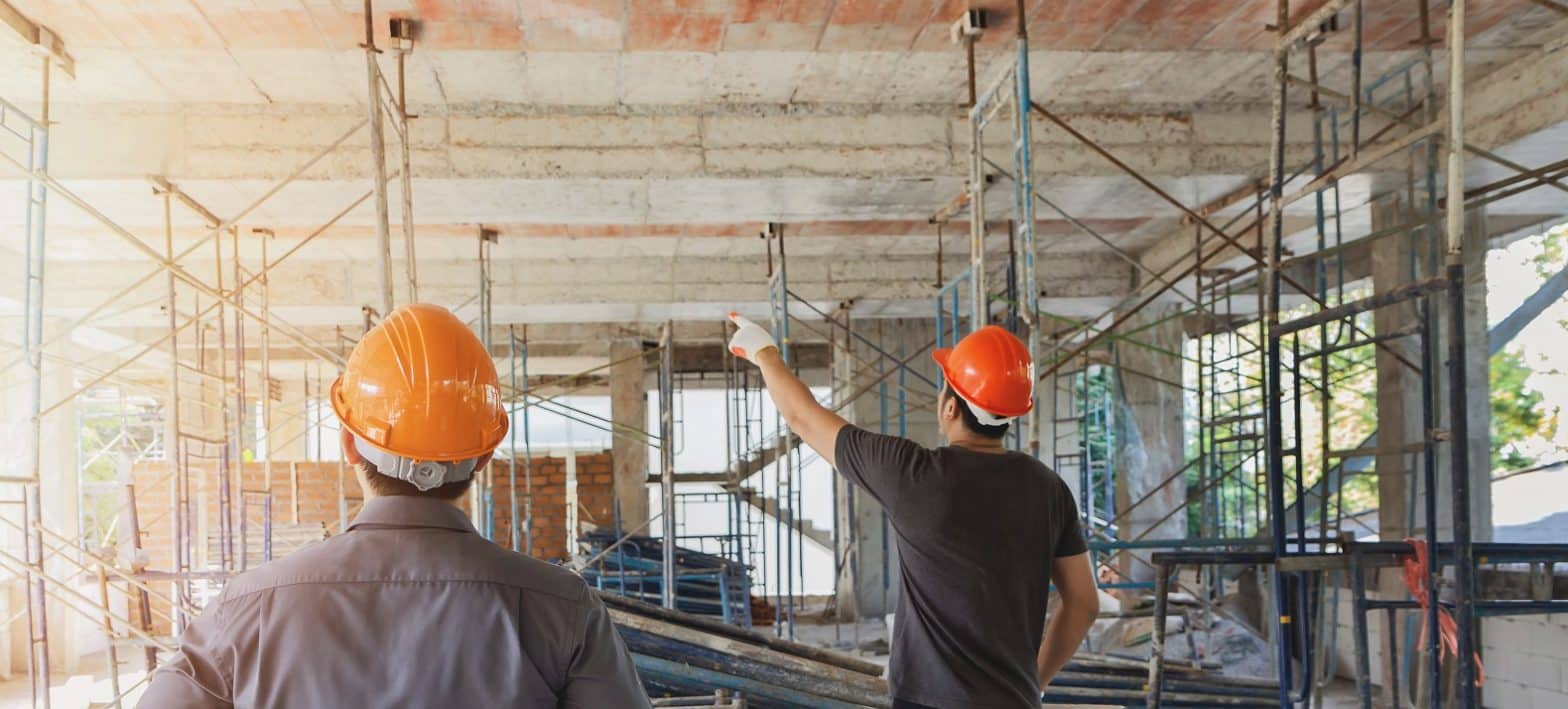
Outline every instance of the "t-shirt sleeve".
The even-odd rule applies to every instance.
[[[849,424],[840,430],[835,445],[836,467],[839,473],[870,494],[888,513],[894,513],[901,498],[901,490],[905,489],[911,477],[918,474],[927,451],[917,443],[903,438],[872,433]]]
[[[1053,476],[1055,479],[1056,495],[1058,502],[1056,506],[1060,519],[1056,547],[1053,556],[1057,558],[1078,555],[1086,552],[1087,548],[1079,518],[1078,509],[1071,488],[1058,476]]]

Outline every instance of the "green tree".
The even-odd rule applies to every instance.
[[[1526,467],[1535,464],[1537,460],[1523,451],[1520,444],[1530,439],[1552,439],[1556,434],[1560,407],[1554,406],[1546,407],[1542,393],[1530,387],[1527,381],[1532,372],[1522,353],[1517,348],[1508,348],[1492,357],[1490,364],[1491,450],[1491,467],[1494,474]]]
[[[1545,279],[1553,275],[1568,262],[1568,223],[1563,223],[1549,230],[1544,234],[1541,250],[1531,258],[1536,271],[1541,278]]]
[[[1535,270],[1542,279],[1549,278],[1568,264],[1568,223],[1562,223],[1544,233],[1541,250],[1531,258]],[[1568,334],[1568,320],[1559,320],[1558,325]]]

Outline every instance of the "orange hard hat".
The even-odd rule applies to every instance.
[[[330,395],[334,411],[352,434],[396,456],[423,461],[459,461],[491,453],[506,435],[509,423],[493,361],[475,333],[447,309],[433,304],[411,304],[397,308],[361,339],[348,359],[344,373],[332,384]]]
[[[934,349],[933,357],[942,370],[947,383],[963,400],[980,410],[975,412],[982,423],[993,424],[1004,423],[1008,419],[1026,414],[1033,408],[1034,365],[1026,346],[1016,337],[1001,327],[988,325],[964,337],[954,347]]]

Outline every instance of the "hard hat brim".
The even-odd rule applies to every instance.
[[[341,374],[329,387],[329,402],[342,427],[346,428],[359,439],[384,452],[402,457],[440,462],[454,462],[470,459],[494,452],[505,438],[511,422],[504,416],[500,417],[485,446],[468,450],[436,452],[394,449],[377,442],[372,434],[357,423],[341,393],[342,377]]]

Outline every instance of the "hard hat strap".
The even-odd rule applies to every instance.
[[[479,457],[456,461],[428,461],[411,459],[382,450],[355,434],[355,448],[364,459],[375,467],[380,474],[407,482],[422,492],[450,483],[465,480],[471,477],[479,461]]]

